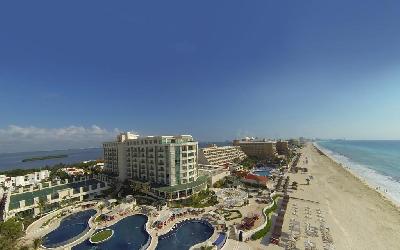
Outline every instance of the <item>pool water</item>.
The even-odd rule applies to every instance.
[[[179,223],[177,228],[173,232],[169,233],[167,237],[164,238],[163,236],[159,237],[158,244],[156,248],[158,250],[188,250],[192,246],[199,243],[203,242],[210,238],[214,232],[214,230],[212,226],[206,223],[201,222],[196,220],[192,220],[190,221]]]
[[[254,174],[260,176],[270,176],[270,171],[268,170],[256,170],[252,172]]]
[[[134,215],[123,219],[115,224],[108,228],[114,230],[114,234],[108,241],[96,245],[92,244],[87,240],[76,246],[71,249],[76,250],[84,250],[88,249],[107,250],[112,250],[116,249],[121,250],[138,250],[148,241],[149,235],[145,229],[145,225],[147,221],[147,217],[143,215]]]
[[[93,209],[88,210],[72,214],[63,219],[62,220],[58,228],[57,228],[43,237],[43,241],[42,245],[46,247],[54,247],[64,245],[68,243],[68,241],[77,236],[88,228],[88,220],[97,212]]]

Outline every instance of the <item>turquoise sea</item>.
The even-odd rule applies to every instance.
[[[329,155],[338,162],[349,168],[353,172],[363,178],[367,183],[385,193],[386,195],[400,205],[400,141],[378,141],[356,140],[325,140],[314,143],[324,152]]]

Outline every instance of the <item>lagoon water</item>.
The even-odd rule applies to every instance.
[[[64,150],[44,151],[30,152],[8,153],[0,153],[0,171],[4,171],[19,168],[24,169],[35,168],[39,168],[47,166],[52,166],[61,163],[69,164],[82,162],[82,161],[102,159],[103,157],[103,152],[102,148],[90,148],[86,149],[72,149]],[[62,155],[64,154],[69,156],[64,158],[41,160],[35,161],[23,162],[21,160],[34,157],[40,157],[52,155]]]
[[[319,141],[316,143],[319,148],[340,163],[349,168],[368,183],[375,188],[379,187],[387,196],[396,202],[400,204],[400,141],[382,141],[338,140],[327,140],[325,141]]]

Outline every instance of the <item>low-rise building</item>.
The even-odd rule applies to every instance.
[[[75,176],[84,175],[84,170],[82,169],[77,168],[73,167],[69,167],[65,168],[62,168],[61,171],[62,171],[69,175],[70,176]]]
[[[4,187],[11,188],[24,186],[35,185],[40,182],[49,178],[50,174],[50,170],[42,170],[21,176],[19,176],[9,177],[5,175],[1,175],[0,178],[0,184]]]
[[[242,178],[242,182],[243,182],[254,185],[263,186],[267,186],[265,187],[271,186],[267,184],[271,184],[272,186],[272,183],[269,183],[268,177],[264,176],[261,176],[250,173],[249,173],[243,177]]]
[[[45,207],[49,208],[61,206],[62,202],[75,201],[77,202],[93,198],[101,194],[102,191],[109,188],[106,182],[96,179],[96,175],[91,178],[88,176],[82,176],[84,177],[74,178],[70,180],[66,179],[62,181],[50,182],[39,183],[36,185],[31,185],[28,189],[20,186],[14,193],[10,190],[8,191],[3,212],[6,218],[12,217],[19,214],[24,215],[31,214],[36,216],[42,212],[43,208],[41,204],[45,204]]]
[[[214,184],[216,182],[224,178],[225,177],[230,175],[230,173],[229,168],[221,166],[214,165],[210,165],[198,164],[198,172],[200,176],[208,176],[209,178],[209,184],[210,186]]]
[[[201,148],[199,151],[199,164],[212,165],[223,165],[228,163],[237,162],[241,161],[247,157],[245,153],[241,150],[240,146],[225,146],[219,147],[214,144],[210,146],[205,148]]]

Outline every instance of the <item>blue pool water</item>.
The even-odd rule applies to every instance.
[[[172,232],[166,237],[159,237],[158,244],[156,248],[158,250],[188,250],[192,246],[207,240],[213,234],[214,230],[212,226],[195,220],[179,223],[178,228]]]
[[[96,212],[95,210],[91,209],[85,211],[79,212],[68,216],[61,221],[60,226],[50,233],[43,237],[43,241],[42,245],[46,247],[52,247],[64,245],[69,240],[73,238],[83,232],[88,226],[88,221]]]
[[[147,221],[147,217],[143,215],[134,215],[123,219],[115,224],[109,228],[114,230],[114,234],[111,239],[103,243],[96,245],[92,244],[87,240],[71,249],[75,250],[84,250],[88,249],[107,250],[137,250],[141,248],[148,240],[149,236],[145,229],[145,225]]]
[[[271,174],[271,169],[266,167],[262,167],[264,168],[256,168],[251,171],[254,174],[260,176],[270,176]]]

